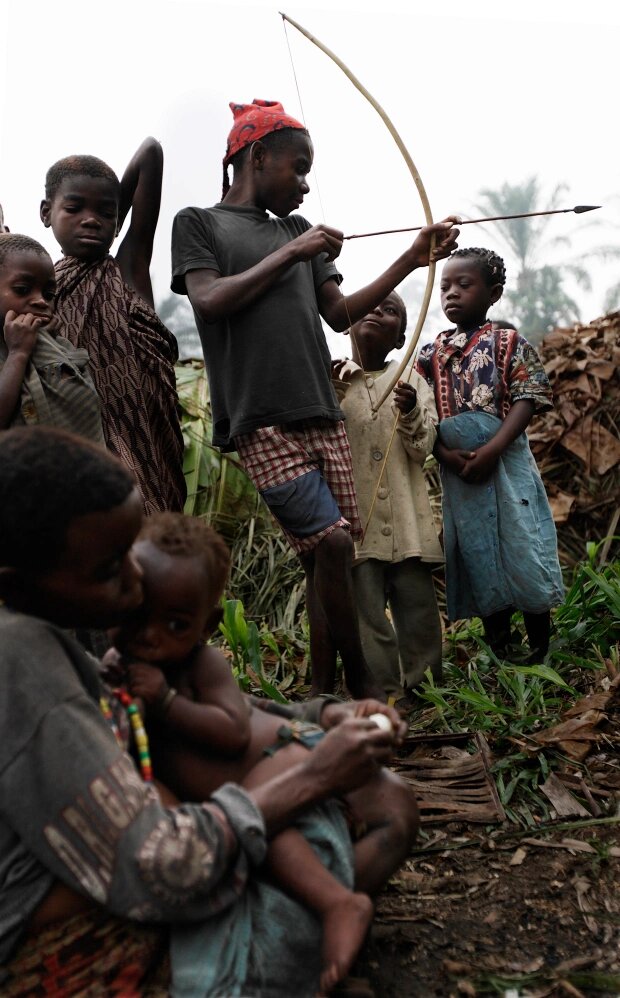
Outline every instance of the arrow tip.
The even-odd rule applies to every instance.
[[[578,213],[583,213],[598,209],[602,207],[602,206],[583,205],[579,205],[574,207],[573,212]]]

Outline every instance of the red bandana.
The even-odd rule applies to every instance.
[[[229,104],[234,116],[234,124],[228,137],[226,153],[223,162],[225,167],[235,154],[253,142],[277,130],[286,128],[305,129],[304,125],[285,113],[281,103],[256,99],[250,104]]]

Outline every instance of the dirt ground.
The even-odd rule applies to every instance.
[[[433,830],[427,827],[415,853],[380,898],[370,939],[355,971],[368,979],[378,998],[455,998],[462,996],[501,995],[507,998],[591,998],[619,998],[620,986],[620,818],[582,824],[565,822],[548,829],[526,833],[506,824],[491,831],[455,824]]]

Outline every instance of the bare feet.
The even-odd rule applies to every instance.
[[[357,892],[348,894],[340,901],[328,908],[323,917],[323,969],[320,982],[321,994],[328,994],[348,973],[364,941],[373,917],[374,907],[368,895]]]

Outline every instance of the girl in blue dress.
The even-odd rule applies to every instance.
[[[540,662],[549,648],[550,608],[562,602],[563,590],[554,523],[544,487],[524,432],[535,413],[552,408],[552,391],[537,352],[515,329],[496,329],[487,318],[488,309],[502,296],[505,280],[504,260],[488,249],[468,248],[453,252],[443,270],[441,284],[441,302],[444,313],[454,326],[421,351],[417,368],[433,388],[440,424],[434,452],[441,466],[448,615],[450,619],[481,616],[487,641],[496,654],[505,654],[510,638],[511,612],[522,610],[532,659]]]

